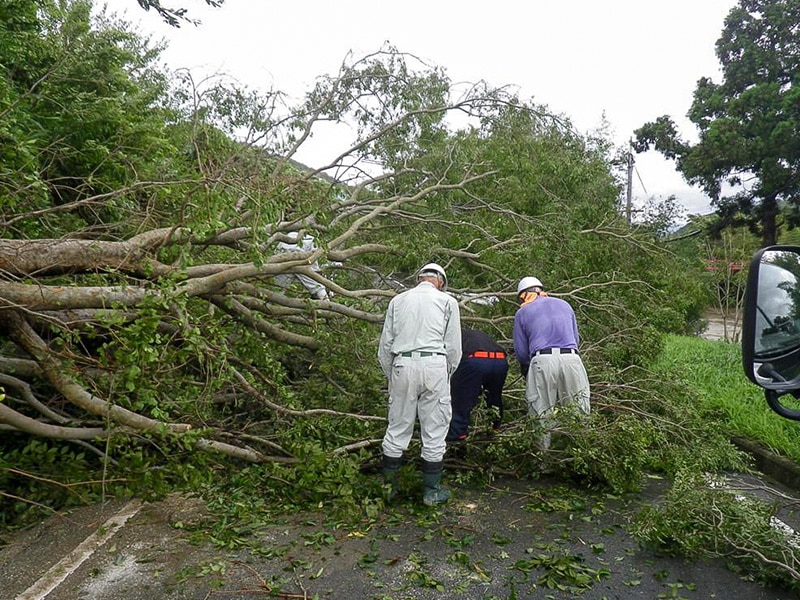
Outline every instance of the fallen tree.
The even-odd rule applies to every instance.
[[[127,458],[137,457],[130,473],[170,456],[164,445],[182,449],[184,465],[203,454],[267,465],[301,465],[311,473],[326,461],[370,455],[384,428],[385,382],[375,359],[375,345],[386,302],[410,283],[418,266],[434,259],[445,266],[464,321],[485,329],[509,346],[516,280],[534,271],[555,295],[568,296],[577,309],[598,407],[626,403],[636,388],[619,385],[615,378],[658,353],[660,331],[679,330],[698,303],[689,272],[670,272],[671,257],[648,232],[631,229],[617,212],[618,188],[609,143],[575,133],[566,118],[485,83],[454,86],[443,71],[389,47],[362,58],[347,58],[337,75],[321,77],[299,106],[284,106],[281,93],[248,91],[219,78],[196,83],[188,72],[167,76],[156,71],[138,39],[102,21],[75,33],[53,26],[49,36],[78,35],[81,52],[58,55],[59,46],[34,37],[21,39],[44,56],[33,75],[12,70],[3,75],[14,98],[0,110],[0,120],[27,158],[4,155],[0,212],[0,384],[5,391],[0,418],[8,449],[25,453],[39,438],[72,443],[124,471]],[[339,123],[351,128],[352,140],[312,169],[296,159],[324,126]],[[511,420],[524,415],[520,379],[513,379],[508,390]],[[86,5],[78,1],[68,7],[77,22]],[[7,47],[6,65],[23,60]],[[326,291],[319,298],[304,283]]]

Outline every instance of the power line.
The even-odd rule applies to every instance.
[[[640,174],[636,168],[634,166],[634,169],[642,187],[645,194],[646,196],[648,193],[646,187],[642,179]]]

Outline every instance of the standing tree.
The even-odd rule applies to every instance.
[[[676,160],[678,169],[689,183],[700,185],[711,198],[720,218],[715,226],[716,232],[728,226],[746,226],[767,245],[776,243],[782,223],[791,228],[799,223],[797,210],[800,188],[800,138],[797,134],[800,121],[800,93],[798,75],[800,71],[800,49],[797,26],[800,21],[800,0],[743,0],[728,14],[721,37],[716,43],[716,53],[722,67],[723,81],[719,85],[705,77],[699,80],[688,116],[699,130],[699,142],[691,144],[682,140],[670,116],[662,116],[636,130],[635,148],[639,153],[654,148],[668,158]],[[734,193],[725,195],[722,188],[725,181],[733,187]]]

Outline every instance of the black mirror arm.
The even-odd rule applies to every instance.
[[[765,390],[765,396],[768,406],[775,412],[786,419],[800,421],[800,410],[791,409],[786,407],[780,403],[779,398],[780,394],[774,390]]]

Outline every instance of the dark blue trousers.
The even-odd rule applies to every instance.
[[[450,386],[451,390],[452,416],[447,441],[454,441],[461,439],[468,434],[471,411],[477,406],[481,397],[485,397],[488,408],[497,407],[499,411],[499,416],[492,425],[498,427],[503,414],[502,392],[508,371],[508,363],[505,359],[479,358],[464,358],[451,377]]]

